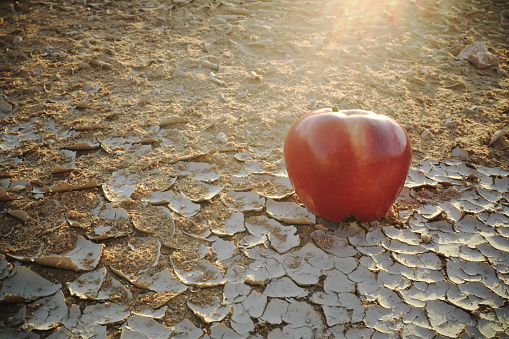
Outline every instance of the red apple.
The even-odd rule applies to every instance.
[[[359,221],[374,221],[383,217],[397,198],[404,185],[411,162],[411,145],[407,132],[397,122],[385,116],[362,110],[349,110],[334,112],[330,109],[323,109],[305,114],[292,125],[285,140],[284,154],[288,175],[297,195],[305,206],[312,212],[330,222],[339,222],[351,215]]]

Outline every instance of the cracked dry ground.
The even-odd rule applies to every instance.
[[[94,338],[436,338],[506,338],[509,331],[509,149],[506,135],[509,108],[507,71],[509,15],[506,1],[413,1],[327,0],[307,1],[72,0],[0,2],[0,338]],[[305,112],[319,107],[360,108],[391,116],[407,129],[413,144],[413,163],[404,189],[390,214],[378,222],[328,224],[305,210],[290,185],[282,158],[283,139],[290,125]],[[481,42],[497,62],[484,69],[458,56],[466,46]]]

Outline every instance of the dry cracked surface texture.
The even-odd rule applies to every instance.
[[[505,1],[427,1],[385,0],[253,1],[165,0],[111,1],[103,0],[36,1],[0,2],[0,333],[0,337],[33,338],[506,338],[509,331],[509,229],[508,58],[509,10]],[[283,159],[283,140],[290,125],[306,111],[324,107],[367,109],[390,116],[406,127],[413,144],[413,162],[404,188],[391,211],[380,221],[328,223],[310,213],[300,202],[289,181]]]

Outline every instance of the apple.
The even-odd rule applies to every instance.
[[[383,217],[397,198],[404,185],[411,162],[412,153],[410,139],[404,128],[391,118],[368,111],[360,110],[346,110],[335,112],[326,108],[302,115],[291,127],[286,137],[284,147],[284,157],[289,178],[301,202],[313,213],[330,222],[339,222],[350,216],[359,221],[374,221]]]

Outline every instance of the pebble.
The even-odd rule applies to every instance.
[[[434,139],[434,136],[430,130],[427,129],[425,130],[421,133],[421,139],[425,140],[429,140]]]
[[[459,147],[456,147],[452,149],[451,152],[454,156],[465,159],[469,157],[469,155],[467,151]]]
[[[482,112],[481,109],[483,109],[479,106],[478,106],[475,105],[468,108],[463,108],[462,110],[465,115],[472,115],[477,114]]]
[[[502,27],[505,28],[509,27],[509,9],[507,9],[500,12],[500,22]]]
[[[20,44],[22,41],[23,40],[21,36],[16,36],[13,40],[13,44],[16,45]]]
[[[188,74],[181,69],[180,67],[176,67],[175,71],[174,71],[172,76],[175,77],[186,77]]]
[[[482,42],[477,42],[467,46],[459,53],[458,58],[470,61],[472,63],[479,68],[497,67],[499,63],[499,60],[497,56],[489,52],[485,46]]]
[[[87,109],[91,107],[91,106],[90,102],[84,100],[79,102],[76,105],[77,108],[83,109]]]
[[[300,66],[294,70],[294,73],[298,74],[299,73],[303,73],[307,71],[308,70],[308,66],[307,65],[303,65],[301,66]]]
[[[444,125],[448,128],[452,128],[450,129],[456,128],[458,127],[460,123],[452,118],[451,116],[450,118],[446,119]]]
[[[228,140],[226,136],[223,132],[221,132],[217,134],[216,139],[218,139],[221,143],[225,144],[229,141]]]
[[[79,69],[90,69],[92,68],[90,64],[86,62],[83,61],[79,63],[78,66]]]
[[[8,113],[12,112],[13,108],[13,106],[7,102],[3,101],[0,101],[0,112],[4,113]]]

